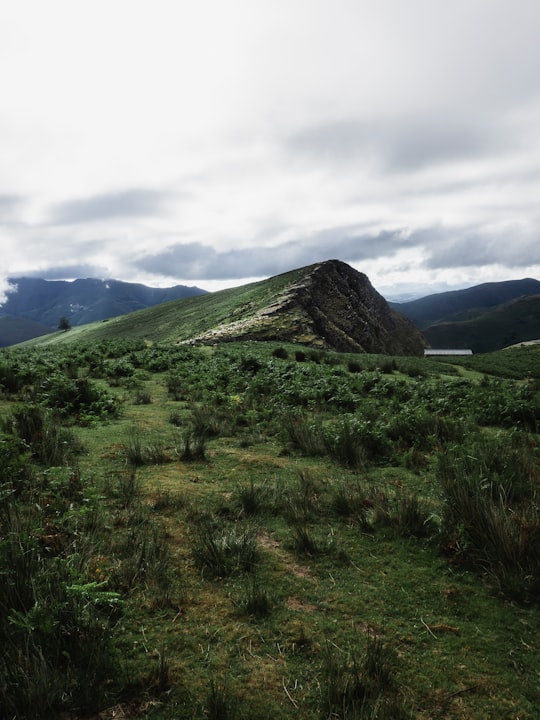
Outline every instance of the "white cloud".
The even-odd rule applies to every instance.
[[[538,266],[540,167],[540,50],[540,5],[534,0],[453,0],[364,0],[229,0],[122,0],[75,3],[70,0],[17,0],[0,10],[0,81],[3,103],[0,125],[0,241],[4,275],[66,273],[85,268],[124,280],[182,282],[194,277],[202,287],[272,274],[277,267],[341,255],[378,279],[425,283],[497,275],[500,280]]]

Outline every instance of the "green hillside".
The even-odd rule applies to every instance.
[[[540,294],[540,281],[526,277],[527,279],[487,283],[474,286],[460,290],[434,294],[411,301],[392,304],[395,308],[404,314],[421,330],[436,323],[470,319],[522,297]]]
[[[30,341],[29,345],[36,345],[106,340],[120,337],[146,340],[150,342],[181,342],[197,336],[223,324],[250,318],[258,311],[277,299],[288,288],[305,274],[305,267],[266,280],[216,292],[166,303],[150,308],[107,320],[78,327],[64,333],[56,333]]]
[[[80,341],[95,342],[117,338],[143,340],[149,343],[157,342],[178,343],[187,342],[205,344],[243,340],[279,340],[346,351],[421,356],[425,341],[412,323],[391,308],[381,295],[374,289],[366,276],[339,260],[329,260],[276,276],[259,282],[200,296],[175,301],[39,339],[30,344],[35,346]]]
[[[202,347],[121,339],[87,343],[76,328],[70,343],[0,350],[0,716],[19,720],[145,718],[149,720],[253,720],[484,720],[540,717],[538,670],[540,663],[540,521],[539,512],[540,346],[449,360],[342,353],[273,342],[228,343]]]
[[[540,295],[536,295],[519,299],[489,311],[485,311],[472,319],[453,322],[441,322],[423,329],[423,334],[427,341],[434,347],[470,348],[475,353],[482,353],[497,350],[521,342],[531,341],[540,338]]]

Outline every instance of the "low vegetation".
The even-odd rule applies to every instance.
[[[239,718],[500,719],[533,718],[540,716],[540,529],[539,496],[540,348],[534,347],[450,360],[343,354],[277,343],[231,343],[210,347],[158,345],[139,339],[7,349],[0,356],[0,703],[6,718]]]

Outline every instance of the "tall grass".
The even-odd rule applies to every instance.
[[[444,545],[448,551],[486,571],[505,593],[520,599],[538,597],[540,590],[540,517],[538,503],[538,471],[533,448],[523,439],[499,437],[497,446],[493,440],[481,439],[470,446],[455,446],[439,457],[438,475],[444,495],[443,512]]]
[[[373,634],[369,634],[363,653],[359,658],[354,652],[341,650],[328,642],[324,649],[323,664],[321,680],[321,694],[320,717],[324,720],[338,719],[343,720],[406,720],[412,717],[407,710],[400,696],[396,678],[397,658],[392,648]]]
[[[206,577],[214,578],[225,577],[238,573],[251,572],[256,568],[259,560],[259,552],[257,544],[257,528],[250,524],[229,525],[223,522],[206,518],[199,521],[195,531],[192,547],[192,555],[195,563]]]

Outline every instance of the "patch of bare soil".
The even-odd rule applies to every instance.
[[[262,530],[258,536],[259,543],[263,549],[271,551],[279,560],[295,577],[302,578],[312,578],[313,576],[308,567],[300,565],[294,560],[293,556],[282,548],[278,541],[269,533],[265,530]]]

